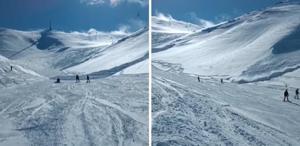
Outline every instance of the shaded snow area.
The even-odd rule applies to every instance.
[[[198,82],[197,78],[188,74],[167,72],[154,68],[153,72],[152,117],[153,124],[152,137],[154,146],[173,146],[210,145],[241,145],[245,146],[264,145],[300,145],[300,101],[293,99],[294,94],[292,92],[290,98],[291,102],[282,102],[282,92],[285,87],[274,85],[254,84],[220,83],[220,81],[212,78],[205,78]],[[290,88],[290,92],[296,89]]]
[[[100,32],[93,30],[86,32],[66,32],[51,30],[22,31],[0,28],[0,130],[0,146],[124,146],[148,146],[148,140],[148,30],[147,27],[131,34],[122,34],[114,32]],[[75,74],[79,75],[81,83],[75,83]],[[87,74],[90,76],[91,83],[86,83]],[[61,83],[53,83],[59,78]]]
[[[88,84],[83,81],[79,84],[72,81],[64,81],[60,84],[54,84],[48,80],[38,81],[29,85],[21,85],[8,88],[0,88],[1,97],[0,100],[0,145],[22,145],[26,146],[33,145],[43,146],[64,145],[75,145],[79,146],[86,145],[129,146],[144,146],[148,145],[148,85],[148,75],[144,74],[138,75],[124,75],[98,80],[93,80]]]
[[[295,90],[300,87],[300,32],[300,4],[287,2],[278,4],[260,11],[255,11],[211,27],[183,33],[176,33],[172,30],[157,31],[152,34],[153,42],[152,66],[153,70],[152,85],[152,113],[153,122],[152,137],[154,146],[195,146],[202,145],[255,146],[300,145],[300,100],[295,99]],[[288,89],[290,102],[283,102],[283,94],[286,88]],[[156,23],[154,29],[167,27],[166,23]],[[197,78],[200,77],[200,83]]]
[[[261,11],[255,11],[223,23],[194,32],[186,33],[183,35],[155,32],[153,36],[153,60],[158,61],[176,64],[181,64],[185,73],[199,74],[204,75],[219,75],[226,76],[236,82],[244,83],[260,81],[264,81],[279,77],[287,73],[295,71],[299,69],[300,59],[299,60],[300,52],[300,5],[297,3],[288,3],[273,6]]]

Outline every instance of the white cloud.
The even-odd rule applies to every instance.
[[[160,12],[156,11],[155,13],[156,17],[162,20],[167,21],[174,21],[182,23],[188,23],[195,24],[201,27],[201,28],[205,28],[210,27],[215,25],[215,23],[214,22],[202,19],[197,16],[196,13],[189,13],[190,21],[188,22],[183,21],[174,19],[170,14],[164,14]]]
[[[221,22],[227,21],[231,19],[232,17],[230,15],[226,14],[222,14],[220,15],[215,17],[216,21]]]
[[[190,14],[191,19],[193,22],[194,23],[201,26],[205,28],[210,27],[214,25],[215,25],[215,23],[211,21],[205,20],[198,17],[196,13],[193,12],[191,13]]]
[[[108,4],[112,6],[113,7],[115,7],[124,2],[133,3],[140,4],[142,6],[146,6],[148,4],[148,0],[80,0],[82,4],[83,3],[84,3],[88,5],[97,5]]]
[[[105,2],[105,0],[80,0],[81,3],[84,3],[88,5],[98,5],[106,3]]]
[[[169,21],[174,21],[175,20],[172,16],[168,14],[164,14],[160,12],[156,12],[158,11],[155,12],[156,14],[155,13],[156,17],[157,17],[162,20]]]
[[[110,5],[114,7],[118,5],[120,3],[121,3],[122,0],[110,0]]]
[[[129,34],[129,29],[131,28],[127,25],[121,25],[118,30],[110,32],[113,34],[116,35],[125,35]]]
[[[130,25],[134,28],[138,28],[139,29],[144,27],[148,25],[148,24],[145,23],[145,21],[143,21],[140,19],[132,19],[130,20],[129,21]]]
[[[141,6],[145,6],[148,5],[148,0],[127,0],[128,2],[137,3],[141,5]]]
[[[120,33],[127,33],[125,34],[131,33],[137,31],[137,30],[147,26],[146,22],[143,21],[139,19],[130,19],[128,22],[128,24],[124,24],[120,25],[118,31],[114,31]]]

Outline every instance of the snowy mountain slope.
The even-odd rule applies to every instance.
[[[121,74],[132,74],[143,73],[147,73],[149,72],[148,68],[149,64],[149,60],[148,59],[141,62],[137,63],[136,64],[126,68],[119,73]]]
[[[33,82],[45,79],[47,77],[44,77],[30,70],[24,68],[13,63],[13,62],[6,58],[0,55],[0,88],[5,87],[7,87],[20,84],[25,84],[29,82]],[[13,70],[11,72],[11,66],[13,66]]]
[[[227,83],[221,84],[217,79],[201,77],[200,84],[195,77],[182,73],[174,73],[162,71],[153,67],[153,93],[152,99],[153,103],[152,108],[153,128],[152,133],[153,145],[157,146],[178,145],[182,146],[193,145],[265,145],[300,145],[299,129],[300,120],[299,116],[300,112],[300,101],[292,98],[293,94],[290,96],[291,103],[285,103],[281,102],[283,98],[281,97],[284,86],[255,84],[245,84]],[[296,89],[290,88],[290,92]]]
[[[153,47],[153,51],[160,51],[156,48],[160,48],[157,46],[160,46],[170,41],[191,33],[198,31],[199,31],[208,27],[209,26],[204,24],[202,25],[198,25],[182,21],[177,20],[173,18],[170,16],[166,16],[162,14],[158,14],[157,16],[152,16],[152,34],[153,38],[152,42]]]
[[[54,46],[59,46],[59,47],[63,46],[73,48],[80,48],[85,47],[87,48],[101,46],[107,46],[126,36],[126,34],[119,34],[99,32],[95,30],[91,30],[86,33],[82,32],[71,32],[67,33],[65,32],[52,30],[52,31],[47,30],[25,31],[14,30],[12,29],[0,28],[1,47],[2,55],[3,55],[9,58],[11,57],[16,53],[20,51],[27,46],[37,46],[35,47],[42,50],[45,49],[55,49],[60,50]],[[16,55],[16,58],[22,57],[22,55]]]
[[[21,85],[10,88],[0,88],[1,95],[0,102],[0,123],[1,127],[0,136],[0,145],[16,145],[20,146],[39,145],[48,146],[59,145],[73,145],[77,146],[86,145],[94,145],[125,146],[129,145],[136,146],[144,146],[148,145],[148,102],[147,98],[148,90],[148,77],[145,75],[122,75],[99,80],[92,80],[90,84],[83,82],[75,84],[73,81],[64,81],[60,84],[55,84],[48,80],[39,81],[28,85]]]
[[[58,31],[39,30],[35,31],[20,31],[2,28],[0,32],[0,50],[2,55],[22,66],[49,77],[53,77],[58,75],[62,75],[78,73],[90,73],[117,67],[123,64],[127,64],[126,68],[135,63],[130,63],[138,58],[143,58],[146,54],[148,49],[147,33],[148,29],[144,29],[129,36],[117,32],[107,33],[99,32],[95,30],[92,30],[87,33],[73,32],[69,33]],[[104,67],[92,68],[88,68],[88,62],[93,60],[98,61],[94,58],[100,59],[101,62],[95,62],[93,63]],[[76,66],[81,66],[80,70],[76,70]],[[126,58],[124,53],[128,54]],[[125,68],[121,68],[120,70]],[[140,34],[142,35],[135,35]]]
[[[194,24],[182,21],[176,20],[170,16],[169,17],[161,15],[157,16],[152,16],[152,30],[153,32],[168,33],[190,33],[198,30],[205,27],[206,26],[201,26]]]
[[[300,5],[297,3],[288,3],[274,6],[262,11],[256,11],[242,16],[230,21],[176,39],[170,42],[163,44],[157,48],[161,51],[154,51],[153,60],[177,64],[181,64],[184,72],[205,75],[221,75],[231,77],[233,81],[242,82],[251,82],[255,81],[268,80],[298,69],[300,61],[299,57],[300,53],[299,39],[300,21]]]
[[[45,146],[62,145],[92,145],[125,146],[129,145],[136,146],[148,146],[148,99],[148,77],[145,73],[148,67],[148,35],[148,30],[144,29],[130,35],[117,32],[105,33],[92,30],[86,33],[74,32],[69,33],[58,31],[41,30],[33,31],[20,31],[8,29],[0,29],[0,129],[0,145],[15,145],[22,146],[41,145]],[[74,73],[80,73],[81,83],[74,83]],[[87,84],[85,80],[87,73],[91,73],[91,83]],[[58,75],[63,83],[57,84],[53,83]],[[89,61],[93,61],[94,68],[90,68]],[[122,75],[127,73],[135,75]],[[69,68],[75,69],[70,72]],[[12,72],[9,66],[13,67]]]
[[[127,37],[120,40],[116,43],[104,49],[101,53],[97,54],[92,58],[85,62],[67,69],[65,71],[69,72],[90,73],[97,74],[98,71],[107,71],[113,73],[111,74],[116,73],[128,67],[136,64],[145,60],[147,60],[148,56],[148,30],[149,29],[145,28]],[[145,63],[143,68],[148,68],[148,65],[146,64]]]

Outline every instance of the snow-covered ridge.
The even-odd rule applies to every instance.
[[[95,30],[91,30],[87,32],[67,32],[52,30],[23,31],[1,28],[0,31],[0,55],[2,55],[22,66],[45,76],[51,77],[76,73],[90,73],[105,70],[119,66],[123,64],[129,64],[126,68],[133,64],[129,63],[138,58],[142,58],[148,52],[148,43],[147,28],[134,33],[128,34],[115,31],[108,33]],[[98,68],[81,68],[85,65],[81,65],[96,58],[101,58],[99,62],[93,62],[102,67]],[[145,72],[146,65],[145,63],[138,73]],[[76,70],[75,66],[81,66],[80,70]],[[136,71],[132,69],[131,74]],[[109,58],[114,56],[118,58]],[[139,36],[143,33],[142,37]],[[115,53],[121,53],[119,54],[113,54]]]
[[[299,69],[300,59],[295,56],[300,56],[299,32],[300,26],[300,5],[297,3],[285,3],[273,6],[261,11],[257,11],[249,13],[224,23],[193,33],[172,40],[157,46],[157,51],[153,56],[153,60],[177,64],[181,64],[184,72],[205,75],[224,75],[230,77],[234,80],[240,82],[248,82],[266,80],[283,75],[284,74]]]
[[[215,25],[211,22],[204,20],[200,20],[202,21],[198,23],[200,24],[194,24],[192,23],[174,19],[172,16],[163,14],[158,12],[157,16],[152,16],[152,37],[153,35],[152,46],[153,52],[157,52],[165,49],[160,47],[164,45],[164,44],[168,44],[171,41],[187,35],[193,33],[198,32],[209,27],[213,26]]]
[[[152,30],[153,32],[170,33],[190,33],[201,29],[202,27],[198,25],[182,21],[176,20],[171,17],[166,17],[152,16]]]
[[[103,49],[101,53],[95,54],[93,58],[91,58],[85,62],[67,69],[64,71],[71,72],[89,73],[98,74],[108,74],[112,75],[121,71],[140,62],[144,61],[148,59],[148,28],[144,28],[128,36],[121,39],[116,43],[111,45],[104,49]],[[143,64],[144,67],[141,69],[144,70],[149,65]],[[137,72],[141,72],[138,69]]]
[[[109,45],[126,36],[130,34],[124,34],[112,32],[111,33],[107,32],[102,32],[92,29],[87,32],[76,32],[78,31],[70,32],[66,32],[54,30],[51,31],[47,30],[23,31],[4,28],[0,28],[1,46],[5,47],[7,47],[2,49],[12,50],[16,50],[23,47],[24,43],[27,42],[29,46],[32,43],[42,44],[42,46],[37,46],[38,49],[51,49],[51,40],[47,40],[47,39],[51,39],[56,41],[58,43],[52,42],[54,44],[52,45],[59,44],[60,44],[66,47],[74,47],[72,48],[81,47],[94,47],[106,45]],[[11,46],[11,39],[18,39],[14,41],[18,42],[13,44],[16,46]],[[45,43],[50,43],[49,46],[45,46],[44,42],[42,41],[48,41]],[[25,41],[23,44],[19,44],[21,40]]]

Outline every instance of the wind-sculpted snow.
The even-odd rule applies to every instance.
[[[73,145],[77,146],[88,145],[126,146],[130,145],[135,146],[144,146],[148,145],[148,91],[148,79],[146,74],[138,75],[124,75],[98,80],[93,80],[88,84],[83,81],[76,83],[72,81],[63,81],[59,84],[55,84],[50,80],[39,81],[29,85],[17,86],[10,88],[0,89],[1,94],[0,103],[0,125],[7,125],[9,126],[0,132],[0,145],[12,144],[13,145],[26,145],[53,146]],[[15,139],[22,140],[22,144],[18,141],[14,141]]]
[[[152,30],[153,32],[162,33],[182,33],[184,34],[193,32],[203,28],[205,26],[201,26],[194,24],[182,21],[176,20],[170,17],[168,18],[162,18],[158,16],[152,16]]]
[[[299,38],[300,14],[300,4],[296,3],[284,3],[273,6],[261,11],[255,11],[223,23],[214,26],[209,28],[176,38],[175,37],[157,33],[153,36],[154,41],[153,60],[155,61],[166,62],[174,64],[180,64],[186,73],[206,75],[219,75],[230,76],[234,81],[241,82],[251,82],[269,80],[283,75],[298,69],[300,61],[299,56],[300,49]]]
[[[88,74],[91,73],[96,74],[100,72],[110,72],[112,71],[116,73],[119,72],[124,69],[131,66],[143,61],[147,60],[148,56],[148,30],[149,29],[145,28],[129,36],[118,41],[117,43],[110,46],[106,48],[101,52],[94,55],[93,57],[86,61],[78,65],[70,67],[64,71],[71,72],[76,72]],[[144,68],[148,68],[148,64],[144,64]]]
[[[285,103],[281,102],[282,98],[280,95],[284,88],[281,86],[271,86],[228,83],[221,84],[217,79],[201,77],[201,81],[199,83],[196,77],[181,73],[176,73],[161,71],[154,67],[153,74],[152,114],[153,122],[152,138],[154,146],[172,146],[221,145],[292,145],[300,145],[300,138],[298,134],[300,130],[299,126],[300,122],[299,113],[300,115],[300,102],[292,99],[290,103]],[[295,90],[290,87],[290,91]]]
[[[175,45],[168,42],[170,42],[183,36],[184,36],[184,34],[170,33],[164,33],[152,32],[152,52],[155,53],[157,52],[166,50],[173,47]],[[165,46],[164,44],[169,44]]]
[[[121,69],[130,68],[130,74],[133,74],[135,68],[137,73],[147,73],[148,64],[144,63],[138,67],[130,67],[140,62],[133,64],[131,63],[148,54],[148,29],[146,28],[140,30],[130,35],[128,34],[105,33],[94,30],[87,33],[73,32],[66,33],[61,31],[51,30],[21,31],[1,28],[0,33],[0,54],[11,60],[14,60],[17,64],[46,76],[52,77],[57,76],[71,74],[84,74],[109,70],[121,66],[127,66]],[[127,73],[119,69],[117,72]],[[147,60],[146,58],[140,61],[141,62]]]

